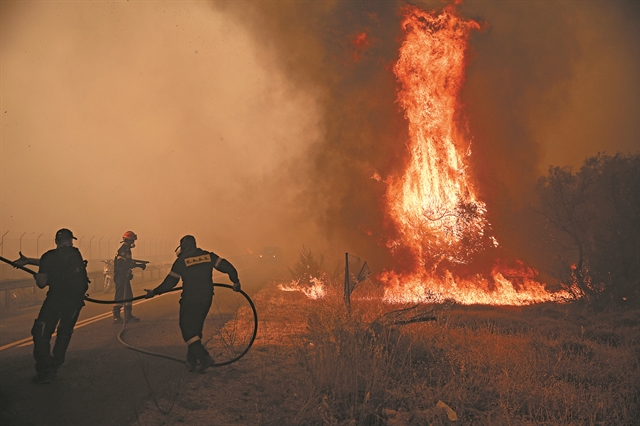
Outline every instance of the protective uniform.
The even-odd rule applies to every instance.
[[[35,359],[37,376],[33,380],[40,383],[46,383],[55,377],[58,367],[64,363],[66,351],[70,342],[74,327],[84,303],[84,297],[88,288],[88,279],[85,262],[79,250],[72,246],[60,246],[55,249],[47,251],[39,260],[39,274],[47,274],[46,286],[50,287],[31,332],[34,344],[33,355]],[[50,340],[57,326],[57,335],[54,347],[51,354]],[[61,233],[75,239],[69,230],[63,229],[56,234],[56,240]]]
[[[241,289],[236,269],[226,260],[214,253],[197,248],[194,237],[186,236],[181,239],[178,257],[172,266],[171,271],[161,284],[147,294],[147,298],[171,290],[182,278],[183,286],[180,302],[179,323],[183,339],[188,346],[187,357],[187,366],[190,371],[194,370],[198,361],[200,365],[199,371],[204,372],[214,361],[211,357],[201,341],[204,323],[212,303],[214,293],[213,278],[213,269],[226,273],[234,284],[234,288]]]
[[[134,243],[137,238],[136,234],[131,231],[127,231],[123,237],[123,243],[119,249],[114,259],[114,269],[115,295],[114,300],[132,299],[133,295],[131,285],[131,280],[133,277],[132,268],[139,266],[132,258],[132,254],[131,249]],[[125,320],[128,322],[136,322],[140,319],[132,315],[132,302],[114,304],[113,310],[113,317],[114,323],[121,323],[120,311],[124,307]]]

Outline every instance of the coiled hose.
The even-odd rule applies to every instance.
[[[239,354],[232,359],[221,362],[215,362],[211,367],[218,367],[230,364],[237,361],[247,353],[253,344],[257,335],[258,325],[258,318],[257,311],[253,302],[249,296],[242,290],[237,291],[247,300],[252,310],[254,322],[254,330],[246,348]],[[179,359],[165,354],[149,351],[135,347],[125,342],[122,337],[125,330],[126,322],[126,318],[118,335],[118,341],[126,347],[139,352],[176,361],[183,363],[185,359]],[[105,300],[95,299],[85,296],[85,300],[92,303],[103,304],[128,303],[145,298],[145,295],[140,295],[132,298],[120,300]],[[231,285],[219,283],[213,283],[214,287],[221,287],[233,290],[233,286]],[[182,290],[182,287],[176,287],[164,293]]]

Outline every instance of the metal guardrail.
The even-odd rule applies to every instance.
[[[4,302],[2,309],[10,310],[13,300],[13,291],[20,289],[33,289],[33,293],[37,294],[40,289],[36,285],[33,277],[29,277],[24,279],[0,281],[0,292],[4,293]],[[134,269],[134,277],[132,281],[132,285],[162,278],[169,272],[172,265],[164,264],[158,265],[148,265],[145,270]],[[103,285],[104,275],[102,271],[95,271],[87,273],[91,281],[88,292],[103,292]]]

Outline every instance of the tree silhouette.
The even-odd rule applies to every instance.
[[[537,187],[538,200],[535,209],[540,214],[550,255],[555,257],[559,266],[556,272],[557,278],[565,282],[573,278],[583,292],[590,297],[602,300],[637,300],[639,291],[640,231],[640,154],[630,155],[618,154],[611,156],[602,153],[586,159],[578,172],[574,173],[571,167],[550,167],[547,174],[539,179]]]

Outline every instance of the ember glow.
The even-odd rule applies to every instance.
[[[322,279],[313,277],[314,278],[310,278],[310,285],[302,285],[299,280],[295,280],[288,284],[281,284],[278,286],[280,290],[285,291],[298,291],[304,293],[308,298],[313,299],[319,299],[325,297],[326,293],[326,285]]]
[[[462,19],[457,13],[454,6],[450,4],[440,12],[425,12],[415,6],[406,6],[402,26],[405,33],[394,72],[401,87],[398,93],[398,101],[404,110],[408,125],[410,161],[401,179],[388,179],[387,196],[390,216],[399,229],[399,237],[387,243],[391,251],[408,248],[415,257],[417,266],[415,271],[407,273],[384,272],[378,278],[386,284],[384,300],[389,303],[434,302],[451,299],[464,304],[520,305],[571,298],[570,294],[548,293],[544,285],[535,281],[535,271],[522,265],[517,266],[517,273],[496,262],[490,277],[477,276],[464,279],[456,278],[448,271],[436,271],[443,261],[453,264],[466,264],[478,253],[499,243],[487,233],[486,205],[477,198],[474,188],[468,177],[466,160],[470,153],[470,143],[460,129],[461,110],[459,96],[464,80],[466,64],[465,56],[471,31],[481,28],[476,21]]]

